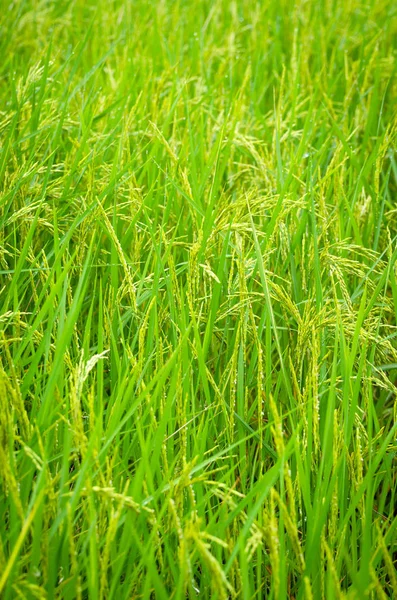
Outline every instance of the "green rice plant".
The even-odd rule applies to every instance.
[[[15,0],[0,3],[0,430],[0,597],[28,599],[253,599],[392,598],[396,596],[397,518],[396,442],[397,336],[396,102],[397,8],[392,0],[309,0],[270,2],[103,0]]]

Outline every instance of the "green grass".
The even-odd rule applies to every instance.
[[[0,597],[6,599],[185,599],[356,599],[397,597],[397,524],[396,426],[397,356],[397,158],[397,6],[393,0],[206,1],[84,0],[1,0],[0,5],[0,557]]]

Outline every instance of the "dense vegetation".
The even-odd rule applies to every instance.
[[[0,596],[6,599],[251,599],[387,598],[397,594],[396,556],[397,214],[396,112],[397,6],[393,0],[244,0],[160,1],[130,0],[0,0],[0,134]]]

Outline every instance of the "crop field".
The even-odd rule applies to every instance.
[[[397,3],[387,0],[0,0],[0,598],[6,600],[181,600],[186,599],[355,600],[397,598]]]

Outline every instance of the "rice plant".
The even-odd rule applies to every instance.
[[[84,600],[171,599],[381,599],[397,597],[397,477],[396,472],[397,362],[397,157],[397,4],[391,0],[199,0],[56,0],[0,0],[0,576],[0,598]]]

